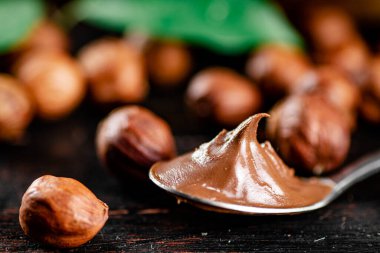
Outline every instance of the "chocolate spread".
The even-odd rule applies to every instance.
[[[197,198],[233,204],[260,207],[285,208],[308,206],[324,198],[331,190],[330,186],[314,178],[308,179],[303,179],[294,175],[294,170],[287,167],[278,156],[269,142],[260,144],[256,138],[258,123],[261,118],[269,115],[263,113],[254,115],[239,125],[236,129],[229,132],[223,130],[211,141],[202,145],[193,152],[185,154],[169,161],[156,163],[152,168],[151,175],[162,184],[177,191]]]

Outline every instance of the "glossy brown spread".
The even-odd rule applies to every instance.
[[[181,156],[166,162],[159,162],[152,167],[151,176],[168,188],[199,198],[233,204],[239,204],[249,206],[280,208],[300,207],[310,205],[324,198],[332,190],[330,186],[314,178],[308,179],[303,179],[295,176],[293,169],[288,168],[278,156],[268,141],[262,144],[257,141],[256,135],[259,119],[269,115],[265,114],[256,114],[239,125],[235,130],[228,132],[224,130],[211,141],[202,145],[193,152]]]

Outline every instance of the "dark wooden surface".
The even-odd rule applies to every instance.
[[[111,108],[99,108],[87,99],[78,110],[67,119],[57,122],[34,121],[22,143],[16,145],[0,144],[0,252],[42,252],[55,250],[28,239],[23,233],[18,223],[18,210],[22,195],[33,180],[42,175],[49,174],[76,178],[87,186],[102,200],[110,206],[110,216],[106,225],[93,240],[79,248],[67,251],[73,252],[128,251],[195,251],[199,252],[207,251],[311,252],[333,251],[362,252],[380,252],[380,175],[375,176],[355,186],[327,207],[315,212],[295,216],[257,217],[220,214],[203,211],[184,204],[178,205],[173,197],[168,196],[149,182],[140,183],[135,187],[126,182],[119,181],[102,168],[95,155],[94,138],[97,124]],[[185,108],[183,101],[183,89],[163,92],[153,88],[150,97],[143,105],[149,108],[166,119],[172,127],[176,137],[179,153],[188,151],[215,135],[221,128],[203,123],[194,118]],[[360,123],[358,131],[354,134],[352,146],[347,162],[354,160],[362,155],[380,148],[380,139],[379,128]],[[242,67],[241,59],[237,58],[230,62]],[[210,63],[207,56],[198,68]]]

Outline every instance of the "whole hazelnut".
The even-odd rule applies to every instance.
[[[370,57],[369,50],[365,44],[362,40],[357,39],[351,41],[340,48],[334,51],[325,52],[321,52],[320,55],[319,62],[329,64],[335,67],[340,70],[348,76],[355,84],[359,86],[363,85],[366,81],[368,77],[368,70],[370,63]]]
[[[148,71],[152,79],[156,84],[164,86],[172,86],[178,84],[186,78],[190,71],[192,66],[192,62],[190,53],[186,46],[181,43],[177,42],[152,42],[148,47],[145,54],[147,63]]]
[[[144,66],[143,58],[140,52],[121,39],[107,38],[93,42],[82,49],[79,54],[79,60],[86,76],[90,84],[90,88],[95,101],[102,103],[121,102],[140,102],[147,96],[148,88]]]
[[[267,123],[267,133],[268,137],[278,148],[284,160],[293,166],[303,168],[317,174],[328,172],[338,167],[345,160],[350,144],[350,132],[344,118],[341,114],[339,110],[327,103],[318,96],[305,95],[299,96],[293,95],[279,102],[270,112],[271,116]]]
[[[301,82],[302,81],[310,79],[309,76],[312,72],[312,68],[310,63],[306,56],[298,49],[283,45],[273,45],[265,45],[254,52],[247,62],[246,71],[249,77],[259,84],[268,95],[272,97],[279,97],[291,94],[298,89]]]
[[[23,84],[28,88],[36,103],[37,112],[40,117],[46,119],[56,119],[63,118],[74,110],[81,102],[85,94],[86,88],[81,70],[76,61],[64,52],[54,51],[32,50],[21,57],[16,63],[14,69],[16,75]]]
[[[47,50],[55,50],[64,51],[68,50],[69,44],[69,40],[67,34],[56,24],[50,20],[43,20],[38,23],[36,27],[31,31],[29,35],[19,48],[23,51],[38,49]]]
[[[34,105],[30,96],[25,88],[14,78],[8,75],[4,74],[0,74],[0,139],[9,141],[13,141],[21,138],[25,130],[28,126],[32,119],[34,114]]]
[[[334,51],[338,49],[344,45],[353,38],[357,36],[356,28],[352,19],[344,10],[338,7],[332,6],[314,6],[306,12],[306,19],[304,23],[306,27],[307,32],[316,50],[321,51]]]
[[[130,178],[146,179],[149,168],[156,162],[169,159],[176,155],[175,141],[170,128],[165,121],[147,109],[137,106],[124,106],[113,111],[99,124],[97,132],[96,141],[98,157],[112,172],[125,178],[132,177]]]
[[[347,119],[347,123],[354,129],[356,122],[356,113],[360,103],[361,99],[361,95],[358,86],[348,79],[345,75],[335,68],[331,66],[323,66],[315,69],[316,77],[315,82],[311,85],[301,85],[303,89],[300,89],[298,94],[311,94],[319,96],[324,100],[334,106],[341,111],[343,115],[345,115]]]
[[[231,70],[219,67],[214,67],[202,71],[195,76],[191,81],[186,93],[186,98],[188,106],[199,116],[205,118],[211,118],[222,124],[230,126],[235,126],[260,109],[262,102],[261,94],[258,89],[250,80]]]
[[[70,178],[58,177],[46,175],[37,179],[32,183],[23,196],[19,213],[19,222],[25,234],[38,241],[45,244],[60,248],[68,248],[80,246],[90,240],[101,230],[108,218],[108,206],[97,198],[91,191],[78,181]]]

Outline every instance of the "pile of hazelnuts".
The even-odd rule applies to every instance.
[[[245,76],[233,70],[222,67],[213,67],[202,70],[191,79],[186,91],[186,104],[199,117],[213,120],[224,126],[233,127],[251,115],[263,110],[263,99],[273,99],[277,101],[270,111],[270,117],[266,125],[266,133],[282,157],[289,165],[306,170],[317,175],[335,170],[343,163],[349,150],[351,133],[355,130],[358,115],[373,123],[380,123],[380,56],[373,56],[358,32],[351,17],[341,10],[333,7],[319,7],[311,10],[305,23],[305,30],[313,48],[313,59],[309,58],[302,50],[288,45],[268,44],[257,48],[248,59]],[[159,42],[140,37],[114,38],[104,38],[91,43],[80,50],[77,62],[68,54],[68,38],[57,26],[49,21],[43,21],[17,51],[13,69],[14,76],[0,74],[0,139],[13,141],[20,138],[35,114],[44,119],[60,119],[72,112],[81,102],[87,90],[86,82],[94,100],[100,103],[137,103],[144,100],[149,90],[148,77],[158,84],[170,86],[183,82],[190,72],[192,65],[191,53],[185,45],[179,42]],[[108,207],[81,184],[70,179],[45,176],[35,181],[24,195],[20,212],[20,222],[25,233],[42,242],[59,247],[76,247],[91,239],[101,228],[107,219]],[[149,110],[137,105],[128,105],[116,109],[99,124],[96,140],[99,159],[116,174],[123,177],[147,179],[148,169],[156,162],[173,158],[176,154],[175,141],[169,125],[162,119]],[[85,215],[94,215],[93,224],[74,220],[75,212],[81,212]],[[67,204],[72,195],[82,195],[85,204]],[[70,238],[64,237],[72,230],[81,231]],[[66,191],[70,185],[76,185],[77,191]],[[55,189],[43,187],[48,184],[55,185]]]
[[[256,49],[249,57],[246,66],[246,76],[229,69],[221,67],[212,67],[201,71],[191,79],[186,91],[186,103],[198,117],[212,119],[224,126],[231,127],[235,126],[251,115],[263,109],[263,100],[268,99],[277,101],[269,112],[271,116],[266,125],[266,134],[287,164],[315,175],[330,172],[342,165],[349,151],[351,135],[356,128],[358,115],[371,123],[380,123],[380,56],[371,56],[369,49],[357,30],[351,17],[340,8],[321,6],[310,9],[304,24],[306,33],[312,46],[312,59],[300,49],[288,45],[274,44],[266,44]],[[111,114],[100,127],[98,133],[98,148],[101,159],[107,164],[118,160],[118,165],[111,165],[107,167],[116,168],[119,172],[125,162],[120,162],[116,153],[123,153],[120,157],[134,159],[133,155],[123,152],[131,147],[127,136],[128,128],[120,129],[120,133],[107,134],[107,129],[116,126],[115,118],[120,119]],[[167,157],[173,156],[174,147],[165,151]],[[144,159],[150,161],[148,168],[155,162],[151,159]],[[125,119],[129,118],[126,108]],[[107,152],[112,149],[111,155]],[[167,143],[175,143],[171,140]]]

